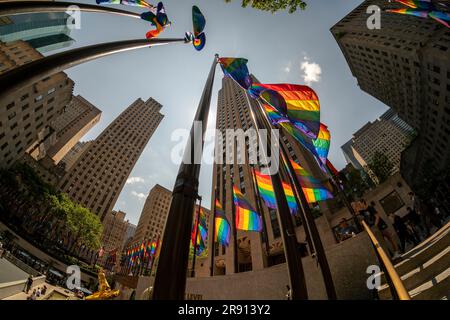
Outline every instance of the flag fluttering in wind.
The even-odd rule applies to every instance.
[[[246,90],[252,85],[252,79],[250,76],[249,71],[247,65],[248,60],[243,58],[230,58],[225,57],[217,59],[220,65],[224,74],[232,79],[243,88]]]
[[[120,4],[132,6],[144,7],[152,9],[156,7],[152,5],[143,0],[96,0],[96,3],[99,4]]]
[[[284,191],[286,198],[291,214],[295,214],[298,212],[298,208],[295,196],[293,190],[289,184],[285,182],[282,182]]]
[[[429,11],[425,10],[418,10],[406,8],[402,8],[398,9],[389,9],[385,11],[392,13],[396,13],[405,15],[409,15],[423,18],[427,18],[428,16]]]
[[[281,122],[289,122],[289,120],[285,117],[282,116],[275,108],[268,104],[263,104],[263,107],[271,123],[275,125],[275,124],[279,124]]]
[[[328,169],[332,174],[334,176],[338,176],[339,174],[338,170],[337,170],[331,162],[327,159],[327,161],[326,165]]]
[[[450,29],[450,13],[441,11],[439,7],[430,1],[406,0],[393,0],[396,2],[401,3],[407,6],[409,8],[387,9],[386,12],[414,16],[422,18],[431,18],[440,23]],[[438,4],[442,6],[447,7],[445,4]]]
[[[321,201],[333,198],[333,196],[331,193],[322,183],[312,176],[302,167],[295,161],[291,160],[291,163],[302,188],[305,196],[308,203],[314,203],[318,201]]]
[[[275,108],[282,116],[286,116],[292,124],[293,124],[303,132],[307,136],[313,139],[316,139],[319,132],[320,124],[320,103],[317,95],[310,87],[301,85],[291,84],[258,84],[259,88],[264,88],[266,89],[260,92],[260,98]]]
[[[196,50],[199,51],[203,49],[206,43],[206,37],[204,32],[203,32],[206,24],[206,20],[204,16],[200,10],[197,6],[193,6],[192,9],[193,33],[193,45]]]
[[[199,255],[203,252],[206,247],[205,243],[207,238],[207,233],[206,216],[202,207],[199,208],[200,211],[198,215],[198,223],[197,220],[197,214],[196,216],[191,234],[191,241],[192,247],[196,246],[196,254]],[[195,239],[195,236],[197,232],[197,239]],[[197,226],[198,230],[196,232],[196,228]]]
[[[431,0],[394,0],[392,1],[397,2],[407,6],[414,9],[428,9],[433,8],[433,4],[432,4]]]
[[[271,180],[269,176],[263,174],[255,169],[255,175],[259,192],[260,195],[264,202],[267,207],[273,209],[277,209],[275,194]],[[287,202],[291,213],[294,214],[299,211],[298,210],[297,204],[294,196],[293,191],[289,184],[282,182]]]
[[[165,11],[163,3],[159,2],[156,9],[152,8],[150,11],[142,13],[141,16],[142,19],[150,22],[156,29],[151,30],[146,33],[146,38],[149,39],[156,38],[166,28],[171,25],[171,24]]]
[[[227,218],[224,211],[218,199],[216,199],[215,206],[215,230],[214,241],[219,243],[225,246],[228,246],[230,242],[231,228]]]
[[[305,136],[297,127],[293,125],[289,122],[280,122],[280,126],[283,128],[292,136],[305,148],[313,155],[318,165],[325,174],[327,171],[320,158],[314,145],[312,140],[308,137]]]
[[[264,202],[267,207],[273,209],[277,209],[277,206],[273,187],[271,181],[270,176],[261,174],[261,172],[254,170],[257,183],[257,188],[258,186],[259,193]]]
[[[437,11],[433,11],[428,14],[429,16],[430,17],[435,20],[442,24],[448,28],[450,28],[450,13],[448,13]]]
[[[193,6],[192,11],[193,28],[194,36],[196,37],[203,32],[206,24],[206,20],[205,18],[198,7],[197,6]]]
[[[236,219],[235,223],[237,229],[248,231],[255,231],[262,232],[262,219],[260,215],[254,210],[250,204],[245,198],[242,193],[238,190],[236,186],[233,186],[233,199],[235,207],[235,213]]]
[[[326,125],[325,125],[321,123],[319,133],[317,139],[313,140],[313,144],[321,161],[323,165],[326,165],[329,150],[330,146],[330,133]]]

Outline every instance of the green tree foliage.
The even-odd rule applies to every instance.
[[[58,192],[50,185],[42,181],[32,168],[25,164],[17,163],[12,168],[0,170],[0,209],[0,219],[11,227],[22,236],[31,241],[37,246],[48,251],[57,248],[70,254],[75,255],[75,249],[85,248],[95,250],[99,249],[102,230],[102,226],[99,218],[87,209],[75,203],[65,194]]]
[[[102,232],[102,225],[98,217],[89,210],[77,204],[72,204],[71,210],[69,210],[67,218],[67,226],[70,232],[75,235],[73,244],[80,243],[80,242],[90,248],[100,248],[100,240]]]
[[[375,175],[378,180],[378,183],[382,183],[386,181],[390,176],[393,168],[394,167],[393,163],[389,160],[387,156],[380,152],[376,152],[372,158],[372,160],[368,165],[368,167],[373,174]]]
[[[344,191],[347,197],[351,200],[355,200],[363,195],[365,191],[369,189],[371,186],[366,179],[362,176],[362,172],[350,165],[346,167],[345,180],[343,184],[344,186]]]
[[[306,2],[302,0],[242,0],[242,7],[250,6],[253,8],[264,11],[268,11],[272,13],[282,10],[288,9],[288,13],[293,13],[299,10],[304,10],[306,7]],[[233,0],[225,0],[225,2],[230,2]]]

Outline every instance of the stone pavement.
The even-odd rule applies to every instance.
[[[30,296],[33,291],[33,289],[37,289],[38,287],[42,288],[44,285],[45,284],[41,284],[39,285],[33,286],[30,290],[28,294],[24,293],[26,292],[21,292],[6,298],[3,300],[27,300],[27,297]],[[51,285],[47,283],[45,283],[47,290],[45,296],[42,296],[42,295],[36,300],[45,300],[45,298],[49,296],[54,290],[56,287]]]
[[[28,274],[4,258],[0,258],[0,283],[4,283],[22,280],[26,280],[28,278]]]

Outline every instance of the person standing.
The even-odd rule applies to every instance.
[[[407,226],[401,217],[396,214],[393,214],[393,225],[396,232],[400,240],[401,252],[404,253],[406,248],[406,243],[407,241],[413,244],[413,245],[417,245],[416,239],[413,238],[410,234]]]
[[[388,228],[388,226],[384,220],[381,217],[379,213],[375,208],[375,204],[372,200],[369,207],[371,207],[374,212],[375,218],[375,222],[374,224],[378,229],[381,233],[384,239],[386,239],[391,245],[394,251],[393,257],[391,258],[396,259],[400,257],[398,250],[398,246],[391,233]]]
[[[33,281],[32,275],[30,274],[26,282],[25,287],[25,293],[28,294],[28,293],[31,288]]]

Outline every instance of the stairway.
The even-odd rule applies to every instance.
[[[449,222],[423,242],[401,256],[401,262],[396,263],[394,266],[410,295],[412,300],[435,300],[450,299],[450,222]],[[383,274],[382,277],[382,285],[378,290],[378,295],[381,300],[387,300],[392,299],[391,293]]]

